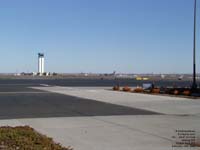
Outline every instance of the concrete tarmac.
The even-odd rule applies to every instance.
[[[61,117],[84,116],[100,116],[123,115],[149,115],[158,114],[158,113],[151,111],[144,110],[131,107],[108,103],[109,102],[103,102],[77,97],[45,91],[31,88],[26,85],[5,85],[0,87],[0,119],[6,119],[27,118],[31,118],[54,117]]]
[[[200,101],[198,100],[170,97],[157,96],[109,91],[107,87],[82,87],[75,86],[69,87],[49,84],[47,83],[41,82],[39,83],[18,83],[0,84],[0,126],[8,126],[28,125],[45,135],[52,137],[55,141],[60,143],[65,146],[72,146],[76,150],[148,150],[199,150],[199,147],[181,147],[183,148],[172,147],[177,139],[171,138],[176,136],[176,130],[191,130],[195,131],[195,140],[200,140]]]

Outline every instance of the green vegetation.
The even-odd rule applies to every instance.
[[[1,127],[0,130],[0,150],[72,150],[72,148],[68,147],[69,148],[62,147],[60,144],[53,142],[52,138],[48,138],[47,136],[39,134],[39,133],[34,130],[34,129],[27,126],[20,126],[18,127]]]

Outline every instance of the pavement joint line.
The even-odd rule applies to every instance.
[[[138,132],[152,136],[163,139],[164,140],[172,142],[174,141],[172,139],[157,135],[158,134],[151,133],[138,129],[129,127],[126,125],[125,125],[118,123],[110,121],[104,120],[105,119],[100,119],[96,117],[92,117],[92,119],[93,119],[104,122],[105,123],[111,124],[116,126],[120,126],[118,127],[129,129],[129,130]]]
[[[199,114],[200,116],[200,113],[197,113],[193,114],[164,114],[168,116],[178,117],[200,117]]]

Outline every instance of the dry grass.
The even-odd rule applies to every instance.
[[[27,126],[11,127],[5,126],[7,127],[1,127],[0,130],[0,150],[72,150],[72,148],[68,147],[69,148],[62,147],[60,144],[53,142],[52,138],[48,138],[47,136],[39,134],[39,133],[34,130],[34,129]]]

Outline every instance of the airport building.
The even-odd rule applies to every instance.
[[[42,53],[38,53],[38,73],[39,75],[43,75],[44,73],[44,54]]]

